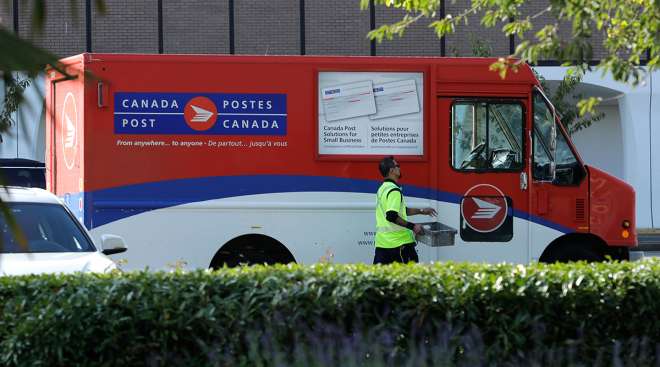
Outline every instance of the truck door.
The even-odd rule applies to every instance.
[[[585,169],[566,133],[559,125],[554,108],[542,93],[536,89],[533,94],[532,103],[532,157],[530,181],[531,212],[537,224],[531,232],[531,260],[552,261],[558,254],[549,252],[542,256],[547,246],[556,238],[566,233],[577,232],[588,233],[589,229],[588,207],[590,207],[588,191],[589,183]]]
[[[440,161],[439,184],[441,192],[446,192],[450,202],[449,210],[442,210],[439,220],[456,226],[457,233],[454,246],[440,248],[438,255],[440,260],[475,261],[497,262],[502,261],[525,263],[529,261],[529,236],[528,213],[529,205],[528,182],[528,165],[525,159],[526,153],[525,125],[527,108],[525,99],[457,98],[439,98],[440,145],[449,149],[439,149]]]

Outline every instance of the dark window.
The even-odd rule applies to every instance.
[[[40,168],[19,168],[11,167],[11,168],[2,168],[2,178],[6,186],[34,187],[46,189],[44,169]]]
[[[0,177],[4,185],[11,186],[46,188],[45,175],[45,167],[44,163],[27,159],[15,158],[17,159],[0,159]]]

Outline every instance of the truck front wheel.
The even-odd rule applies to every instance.
[[[588,238],[581,238],[577,236],[569,236],[559,242],[553,243],[546,249],[539,260],[539,262],[547,263],[583,261],[590,262],[601,262],[606,260],[604,246],[592,239]]]

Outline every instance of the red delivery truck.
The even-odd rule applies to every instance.
[[[66,202],[95,237],[99,232],[121,234],[131,251],[126,252],[127,268],[159,269],[181,261],[198,268],[247,263],[299,262],[308,264],[331,257],[335,262],[372,262],[376,191],[382,179],[376,166],[383,156],[394,155],[401,164],[403,190],[409,206],[436,208],[439,222],[456,230],[453,242],[446,246],[417,245],[421,261],[459,260],[525,263],[535,261],[627,259],[629,248],[636,246],[634,192],[631,186],[604,172],[584,164],[528,65],[502,79],[488,68],[494,59],[476,58],[253,56],[84,54],[62,59],[69,76],[49,69],[47,79],[47,185]],[[410,220],[426,223],[435,219],[419,215]]]

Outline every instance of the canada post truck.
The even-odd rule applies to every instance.
[[[488,67],[496,60],[481,58],[142,55],[86,53],[61,60],[65,75],[51,68],[47,73],[47,185],[50,190],[63,199],[95,237],[106,232],[122,236],[131,250],[125,253],[127,269],[163,269],[175,264],[202,269],[256,263],[373,262],[376,192],[382,181],[377,162],[391,154],[401,164],[403,193],[410,207],[434,207],[439,217],[411,216],[413,223],[440,222],[456,231],[453,243],[447,246],[417,245],[421,262],[446,261],[511,262],[628,259],[630,248],[636,246],[634,191],[630,185],[598,169],[584,164],[530,67],[524,65],[503,79]]]

